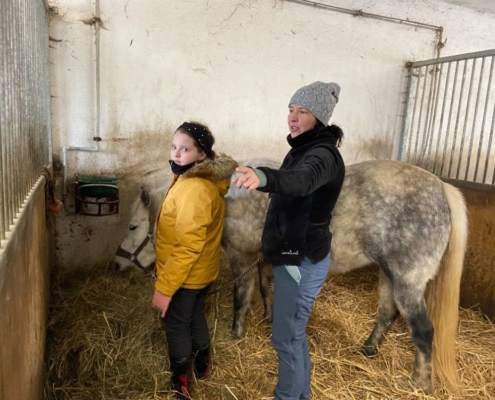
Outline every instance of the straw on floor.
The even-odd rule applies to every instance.
[[[53,283],[46,358],[45,400],[79,400],[98,399],[119,400],[172,399],[168,384],[169,377],[166,342],[156,312],[149,307],[153,286],[151,278],[138,271],[118,274],[102,266],[61,274]],[[409,378],[413,369],[413,347],[405,325],[400,318],[385,340],[376,359],[367,359],[358,350],[373,328],[377,299],[377,276],[373,270],[362,270],[350,275],[329,277],[316,303],[307,329],[313,362],[312,387],[314,400],[343,399],[450,399],[449,395],[440,387],[430,397],[410,385]],[[230,271],[225,267],[216,285],[220,285],[220,290],[208,298],[207,311],[212,337],[212,380],[192,382],[192,398],[196,400],[239,399],[248,400],[271,399],[277,371],[276,356],[270,345],[271,326],[262,320],[263,311],[259,293],[255,297],[252,310],[247,317],[246,335],[242,340],[234,339],[231,334],[233,299]],[[473,311],[461,310],[457,345],[459,370],[464,388],[464,399],[495,399],[495,326]]]

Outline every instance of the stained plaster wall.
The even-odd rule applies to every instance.
[[[111,264],[116,247],[124,234],[129,208],[140,186],[157,187],[168,174],[168,145],[173,129],[185,120],[198,120],[208,124],[217,137],[217,148],[239,159],[256,156],[282,158],[288,149],[285,139],[287,102],[296,89],[315,80],[338,82],[342,86],[341,98],[331,119],[344,129],[346,137],[342,152],[347,164],[371,158],[393,158],[398,153],[406,61],[435,58],[438,33],[434,30],[350,15],[280,0],[147,0],[101,0],[101,144],[99,153],[69,152],[66,166],[70,182],[76,174],[117,174],[121,191],[120,215],[103,217],[73,216],[66,211],[57,217],[57,257],[59,265],[65,267]],[[60,160],[62,145],[92,147],[95,133],[95,28],[89,23],[95,11],[94,2],[85,0],[54,0],[49,3],[59,11],[51,19],[52,108],[54,160]],[[321,0],[322,3],[444,27],[442,56],[495,48],[495,38],[490,29],[495,22],[495,15],[433,0],[402,0],[367,1]],[[61,180],[59,176],[56,188],[60,194]],[[72,198],[66,200],[70,212]]]

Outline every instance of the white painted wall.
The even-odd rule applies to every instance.
[[[120,181],[122,201],[120,215],[100,218],[60,215],[57,224],[59,263],[64,266],[92,264],[110,260],[124,232],[128,209],[141,184],[155,186],[168,174],[168,142],[175,128],[185,120],[199,120],[209,125],[217,138],[216,149],[239,159],[257,156],[282,158],[289,148],[285,140],[287,107],[291,95],[301,86],[316,80],[334,81],[342,85],[341,98],[331,120],[343,128],[346,136],[342,152],[347,163],[373,158],[393,158],[396,154],[400,132],[405,61],[428,59],[436,56],[437,33],[432,30],[379,20],[359,17],[281,0],[123,0],[101,0],[100,7],[103,26],[101,30],[101,149],[99,153],[69,152],[66,169],[72,181],[75,173],[96,174],[115,173]],[[49,3],[59,9],[51,22],[52,45],[51,60],[54,159],[60,156],[62,145],[93,147],[92,138],[95,134],[95,38],[93,26],[85,23],[94,14],[94,2],[86,0],[54,0]],[[321,0],[322,3],[444,27],[443,38],[448,40],[441,52],[443,56],[495,48],[495,36],[490,28],[495,24],[495,16],[435,0],[383,0],[379,2],[366,0]]]

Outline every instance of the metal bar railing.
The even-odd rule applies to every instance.
[[[471,132],[476,132],[476,127],[478,111],[481,93],[483,85],[482,86],[483,79],[483,75],[485,68],[485,64],[486,58],[483,58],[480,73],[480,75],[476,99],[474,114],[472,124]],[[474,135],[470,135],[468,151],[467,159],[464,178],[465,181],[468,180],[469,171],[470,171],[471,158],[474,140]],[[474,73],[474,67],[473,69],[473,75]],[[481,136],[483,133],[481,131]],[[476,59],[473,61],[476,62]],[[481,137],[480,142],[481,144]],[[467,123],[467,118],[466,121]]]
[[[50,84],[49,80],[48,5],[45,0],[7,1],[1,0],[0,23],[0,248],[4,246],[24,202],[46,166],[51,160]]]
[[[484,138],[485,126],[488,109],[490,95],[490,91],[487,88],[486,94],[481,129],[481,135],[478,147],[477,156],[477,160],[480,160],[481,157],[482,145]],[[487,86],[489,89],[491,86],[495,62],[495,58],[491,56],[491,62],[490,67],[489,78]],[[476,163],[475,167],[474,176],[474,180],[476,180],[478,175],[478,171],[479,163]],[[485,163],[489,160],[488,153],[485,159]],[[483,178],[483,182],[486,176],[484,173]],[[486,167],[485,170],[486,172]]]
[[[432,103],[433,112],[432,117],[428,125],[427,134],[428,143],[425,151],[424,152],[424,158],[426,162],[426,169],[430,168],[430,166],[432,161],[431,157],[431,153],[433,145],[435,129],[435,122],[437,117],[437,113],[438,109],[439,99],[438,99],[441,81],[442,75],[443,65],[440,65],[438,75],[432,71],[432,78],[434,79],[434,83],[432,84],[433,92],[432,96],[433,98],[433,105]],[[423,161],[422,165],[425,165]],[[434,69],[437,68],[435,65]]]
[[[467,134],[466,130],[468,123],[468,117],[471,105],[471,100],[473,88],[474,77],[476,69],[476,59],[473,59],[473,64],[471,70],[471,76],[469,82],[469,87],[467,100],[466,105],[465,112],[463,112],[464,122],[462,130],[462,134],[460,144],[458,159],[457,168],[456,172],[455,179],[459,179],[461,169],[464,146],[467,138]],[[462,104],[461,98],[459,102],[459,108]],[[468,63],[466,59],[465,72]],[[470,137],[474,136],[471,133]]]
[[[495,103],[494,105],[491,126],[489,137],[488,151],[488,155],[492,154],[491,153],[493,141],[493,137],[495,122]],[[489,160],[487,156],[485,166],[483,182],[487,179],[488,166]],[[493,174],[492,181],[492,185],[495,184],[495,174]]]
[[[495,179],[495,155],[492,150],[495,119],[495,91],[493,75],[495,68],[495,49],[479,52],[408,63],[409,73],[404,114],[404,121],[402,125],[400,159],[417,165],[429,170],[443,178],[467,181],[475,183],[494,185]]]
[[[442,132],[443,125],[445,116],[445,113],[449,83],[449,79],[451,70],[451,63],[449,63],[447,69],[447,74],[446,81],[444,89],[444,95],[442,104],[442,108],[440,118],[439,129],[437,131]],[[432,170],[433,173],[436,173],[437,169],[438,160],[438,156],[440,149],[441,142],[439,134],[437,137],[437,144],[434,157],[434,162]],[[445,150],[442,157],[442,161],[445,157]],[[448,140],[448,136],[447,137],[446,141]],[[443,65],[440,66],[443,68]],[[448,132],[447,130],[447,136]]]
[[[422,150],[419,159],[419,165],[423,165],[425,157],[427,143],[429,142],[428,138],[430,133],[431,125],[431,112],[432,104],[434,101],[434,94],[435,80],[436,74],[433,68],[431,71],[427,66],[426,70],[426,74],[430,73],[431,78],[429,88],[428,101],[426,109],[426,114],[423,132],[422,133],[422,144],[421,148]],[[427,81],[425,78],[425,82]]]
[[[412,62],[407,65],[408,67],[412,68],[430,65],[433,65],[458,61],[467,60],[486,57],[495,55],[495,49],[491,50],[488,50],[477,52],[463,54],[459,55],[443,57],[439,58],[422,61]]]
[[[462,77],[458,103],[456,116],[452,144],[451,149],[449,166],[448,173],[448,177],[452,176],[451,175],[453,164],[455,158],[454,153],[456,149],[457,139],[457,133],[458,133],[461,114],[462,99],[464,91],[465,84],[465,80],[467,68],[467,62],[468,61],[464,60],[464,67]]]

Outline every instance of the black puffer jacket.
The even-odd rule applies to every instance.
[[[336,203],[342,187],[345,174],[344,162],[336,146],[337,138],[334,131],[341,129],[334,126],[312,129],[294,138],[289,135],[287,139],[292,148],[285,158],[279,171],[265,167],[257,167],[267,176],[267,185],[257,190],[271,193],[271,199],[266,218],[262,239],[262,247],[265,261],[273,264],[299,265],[306,255],[313,263],[323,260],[330,251],[331,235],[329,228],[332,211]]]

